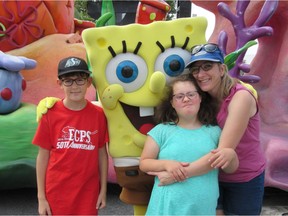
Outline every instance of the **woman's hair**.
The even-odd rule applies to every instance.
[[[233,78],[228,74],[228,70],[227,65],[223,64],[220,65],[223,66],[225,71],[223,77],[221,77],[221,81],[220,88],[218,92],[217,98],[218,102],[221,102],[223,98],[226,98],[229,94],[232,87],[234,87],[237,82],[237,79]]]
[[[196,81],[191,74],[183,74],[173,79],[171,83],[167,86],[167,90],[166,95],[163,99],[161,103],[157,106],[155,114],[155,119],[157,123],[170,123],[172,122],[176,124],[179,122],[179,118],[175,110],[172,106],[171,101],[172,101],[174,92],[173,91],[173,87],[175,83],[182,82],[190,82],[195,86],[197,91],[199,95],[202,99],[200,104],[200,108],[197,116],[200,122],[205,125],[215,125],[217,124],[216,117],[217,111],[217,107],[215,102],[213,102],[212,97],[207,93],[202,91],[198,85]]]

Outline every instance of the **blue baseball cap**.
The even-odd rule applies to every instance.
[[[199,61],[207,61],[218,62],[223,64],[224,62],[224,57],[222,52],[218,46],[214,44],[206,44],[204,45],[200,45],[193,49],[193,50],[196,49],[196,51],[193,51],[192,50],[192,55],[189,62],[186,64],[185,68],[189,68],[194,62]],[[209,45],[209,46],[213,45],[215,46],[214,49],[211,49],[211,47],[207,48],[205,48]],[[193,52],[194,52],[196,53],[193,54]]]

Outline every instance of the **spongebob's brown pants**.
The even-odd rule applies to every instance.
[[[154,180],[154,176],[151,176],[143,172],[139,169],[139,166],[121,167],[117,167],[113,166],[116,172],[117,180],[118,184],[122,187],[122,190],[120,196],[120,200],[128,204],[135,205],[148,205],[148,204],[153,186]]]

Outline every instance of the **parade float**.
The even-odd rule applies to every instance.
[[[0,114],[0,189],[11,189],[36,186],[35,169],[35,160],[38,148],[30,144],[37,125],[36,118],[36,107],[40,100],[46,97],[63,97],[62,93],[56,83],[57,66],[60,59],[72,55],[85,58],[88,53],[89,64],[93,70],[94,85],[98,88],[89,88],[88,99],[94,101],[100,99],[108,119],[111,142],[109,146],[109,152],[112,158],[109,168],[109,182],[117,183],[114,165],[128,158],[136,158],[140,156],[147,131],[153,127],[151,116],[153,109],[158,103],[166,83],[171,77],[183,73],[185,64],[189,59],[189,51],[193,45],[208,41],[218,43],[230,59],[231,65],[229,74],[251,84],[257,89],[261,119],[261,141],[267,160],[265,185],[288,191],[288,172],[287,168],[288,158],[288,116],[287,100],[288,90],[286,86],[288,70],[286,66],[287,50],[285,42],[285,33],[288,20],[286,14],[288,3],[284,1],[212,1],[195,1],[194,3],[214,13],[216,18],[215,30],[210,38],[204,38],[208,20],[203,17],[180,18],[170,21],[163,21],[168,10],[167,4],[160,7],[153,5],[151,13],[146,13],[146,1],[141,1],[136,15],[138,24],[123,26],[104,26],[111,16],[106,14],[109,10],[103,11],[104,18],[97,23],[74,19],[74,1],[8,1],[2,0],[0,10],[0,48],[1,52],[0,77],[0,110],[7,106]],[[124,67],[126,63],[130,68],[145,68],[137,73],[142,76],[121,77],[117,68],[118,64]],[[246,51],[257,38],[258,50],[254,59],[249,66],[243,59]],[[21,67],[11,69],[1,62],[4,57],[22,63]],[[18,95],[16,106],[9,106],[12,96]],[[132,107],[140,107],[144,114],[140,116],[133,111]],[[169,69],[169,61],[175,61],[179,63],[173,70]],[[85,48],[82,37],[83,30],[90,28],[84,34]],[[10,77],[9,82],[5,81],[4,77]],[[17,78],[9,74],[17,73]],[[104,63],[99,65],[98,59]],[[114,8],[110,7],[113,13]]]

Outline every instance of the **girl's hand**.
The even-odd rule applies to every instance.
[[[188,178],[188,174],[186,169],[184,168],[190,165],[189,164],[189,163],[184,162],[172,161],[167,161],[166,166],[165,164],[165,169],[174,179],[172,180],[179,182],[186,180]]]
[[[175,183],[177,181],[175,181],[173,176],[172,176],[166,171],[162,171],[158,172],[148,172],[147,174],[155,176],[159,177],[158,178],[160,183],[159,182],[158,186],[163,186]]]

